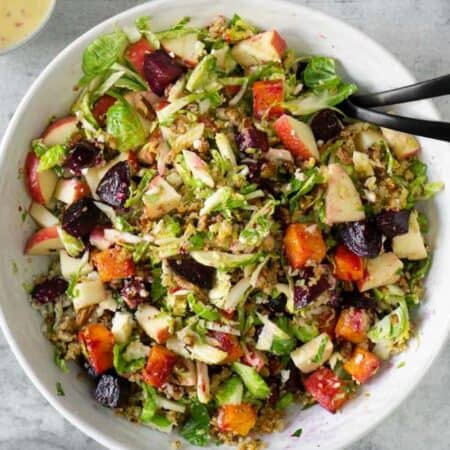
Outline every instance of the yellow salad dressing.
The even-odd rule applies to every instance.
[[[53,0],[0,0],[0,49],[9,47],[25,39],[36,30],[46,17],[50,6]]]

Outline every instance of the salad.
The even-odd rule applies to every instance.
[[[131,420],[167,433],[176,428],[189,443],[200,446],[213,442],[233,443],[256,449],[261,446],[258,435],[282,429],[286,408],[302,409],[317,403],[332,414],[341,409],[389,358],[405,349],[415,330],[409,314],[418,307],[424,294],[423,282],[432,260],[423,236],[429,226],[426,216],[416,208],[417,202],[429,199],[444,186],[427,180],[426,165],[418,159],[419,143],[413,136],[351,120],[339,111],[339,103],[356,91],[356,86],[341,80],[331,57],[296,55],[276,30],[262,31],[237,15],[229,19],[220,16],[203,28],[194,27],[187,17],[164,31],[153,31],[149,17],[138,18],[135,24],[98,37],[83,52],[77,98],[66,117],[52,119],[26,157],[24,176],[32,202],[28,212],[40,228],[26,241],[25,255],[51,255],[48,269],[28,286],[32,306],[42,314],[44,335],[55,345],[55,363],[65,372],[72,359],[91,382],[94,399]]]

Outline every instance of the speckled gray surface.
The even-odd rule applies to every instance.
[[[342,19],[364,31],[394,53],[420,80],[450,72],[450,0],[310,0],[298,2],[311,6]],[[98,449],[104,448],[85,436],[62,418],[45,400],[26,377],[0,334],[0,448],[5,450]],[[46,30],[31,44],[9,55],[0,57],[0,135],[5,131],[8,122],[22,97],[31,83],[51,59],[72,40],[97,23],[140,2],[131,0],[57,0],[56,10]],[[351,446],[350,450],[450,449],[450,348],[448,344],[421,384],[393,415],[365,438]],[[450,120],[450,98],[436,102],[445,119]]]

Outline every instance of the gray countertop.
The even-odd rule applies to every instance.
[[[339,18],[361,29],[391,51],[421,80],[450,72],[450,0],[308,0],[298,2],[314,7]],[[62,418],[44,399],[25,376],[0,333],[0,448],[5,450],[98,449],[104,448],[85,436]],[[47,28],[36,40],[18,51],[0,58],[0,137],[4,131],[19,102],[31,83],[54,56],[75,38],[96,24],[113,15],[141,2],[134,0],[58,0],[55,12]],[[450,447],[450,347],[447,345],[420,385],[393,415],[366,437],[352,446],[350,450],[445,449]],[[436,102],[445,119],[450,120],[450,98]]]

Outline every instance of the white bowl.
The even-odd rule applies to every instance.
[[[389,53],[362,33],[343,23],[311,9],[280,1],[268,0],[216,0],[156,1],[136,7],[104,22],[82,36],[60,53],[33,84],[14,115],[2,143],[0,154],[0,190],[3,199],[2,218],[0,223],[1,249],[0,276],[1,308],[0,320],[9,344],[26,373],[50,403],[70,422],[107,447],[121,449],[166,449],[176,436],[168,436],[145,427],[131,424],[95,403],[86,385],[77,379],[78,370],[73,368],[70,374],[62,374],[53,362],[51,346],[42,335],[40,329],[41,319],[28,303],[21,283],[34,273],[45,268],[45,260],[36,257],[30,262],[22,254],[24,243],[33,227],[32,223],[22,224],[18,205],[27,206],[29,201],[17,172],[22,166],[32,138],[39,135],[51,115],[64,115],[73,99],[72,87],[80,76],[81,55],[87,44],[100,34],[112,30],[115,24],[128,24],[141,15],[151,15],[154,29],[162,29],[183,16],[195,16],[195,21],[206,22],[218,14],[230,16],[236,12],[263,28],[274,28],[280,31],[290,45],[303,54],[324,54],[339,58],[348,74],[365,90],[378,90],[400,86],[414,81],[412,75]],[[318,407],[293,412],[289,417],[287,430],[265,438],[272,449],[286,449],[299,446],[303,449],[340,448],[359,438],[391,413],[419,382],[445,342],[450,323],[450,304],[446,295],[450,290],[450,279],[447,268],[450,245],[447,232],[450,228],[450,190],[445,190],[427,208],[431,224],[429,240],[434,250],[434,263],[428,278],[426,299],[416,319],[420,340],[412,340],[409,350],[395,359],[393,363],[363,388],[370,396],[362,394],[346,406],[340,414],[332,415]],[[430,178],[450,183],[450,149],[446,143],[422,139],[422,156],[428,165]],[[438,119],[438,113],[429,101],[402,106],[399,111],[415,116]],[[66,393],[64,397],[57,397],[55,386],[60,380]],[[299,426],[304,430],[300,440],[290,436]],[[19,275],[13,275],[12,260],[19,266]],[[406,362],[402,368],[396,368],[399,361]]]

